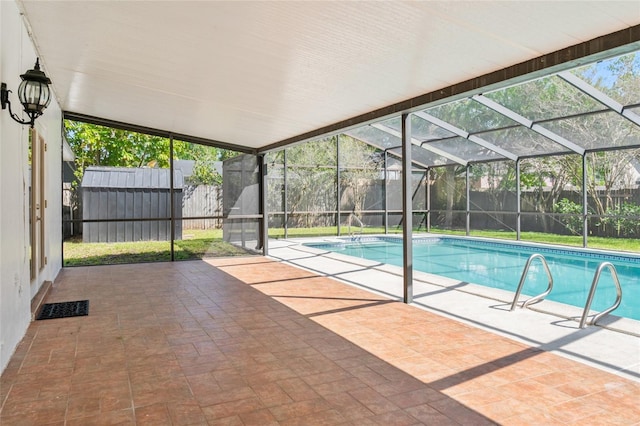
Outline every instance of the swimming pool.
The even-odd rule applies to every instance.
[[[515,292],[527,260],[533,253],[540,253],[545,257],[554,280],[554,289],[546,299],[583,308],[597,268],[604,261],[610,262],[615,266],[623,292],[622,304],[611,314],[640,321],[640,256],[610,254],[598,251],[551,247],[453,237],[422,237],[414,239],[413,254],[414,269],[466,282]],[[402,267],[402,240],[395,237],[360,237],[355,239],[317,243],[308,243],[304,245]],[[603,270],[591,310],[602,311],[612,305],[616,296],[614,284],[610,272]],[[533,261],[522,294],[532,296],[543,292],[548,284],[546,272],[539,261]]]

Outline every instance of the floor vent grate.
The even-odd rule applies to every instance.
[[[44,304],[36,320],[41,320],[70,317],[79,316],[87,316],[89,309],[89,300],[79,300],[81,301],[64,302]]]

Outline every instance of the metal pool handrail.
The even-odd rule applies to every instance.
[[[617,294],[615,303],[609,308],[595,315],[590,325],[596,325],[596,322],[609,313],[614,310],[620,305],[622,297],[622,291],[615,266],[609,262],[602,262],[596,271],[582,316],[579,327],[584,328],[586,323],[587,317],[595,294],[596,288],[600,278],[602,270],[606,267],[610,270],[616,289]]]
[[[540,259],[548,277],[548,287],[546,291],[525,301],[522,305],[522,309],[543,299],[550,293],[553,287],[553,279],[546,260],[542,254],[536,253],[530,256],[526,263],[512,303],[510,311],[514,310],[517,304],[519,298],[530,267],[533,260],[537,258]]]

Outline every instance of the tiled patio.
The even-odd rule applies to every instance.
[[[0,381],[0,425],[76,425],[111,424],[163,425],[372,424],[390,425],[487,424],[545,425],[590,424],[640,424],[640,383],[632,381],[410,306],[262,257],[169,263],[64,269],[46,302],[90,299],[90,316],[33,322]]]

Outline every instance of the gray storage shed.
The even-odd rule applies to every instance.
[[[81,184],[82,192],[83,220],[156,219],[147,221],[85,222],[83,228],[83,242],[164,241],[168,241],[171,237],[170,208],[170,169],[102,167],[91,166],[85,170]],[[183,176],[181,170],[174,170],[174,201],[176,218],[182,218]],[[175,239],[182,239],[182,220],[176,220]]]

